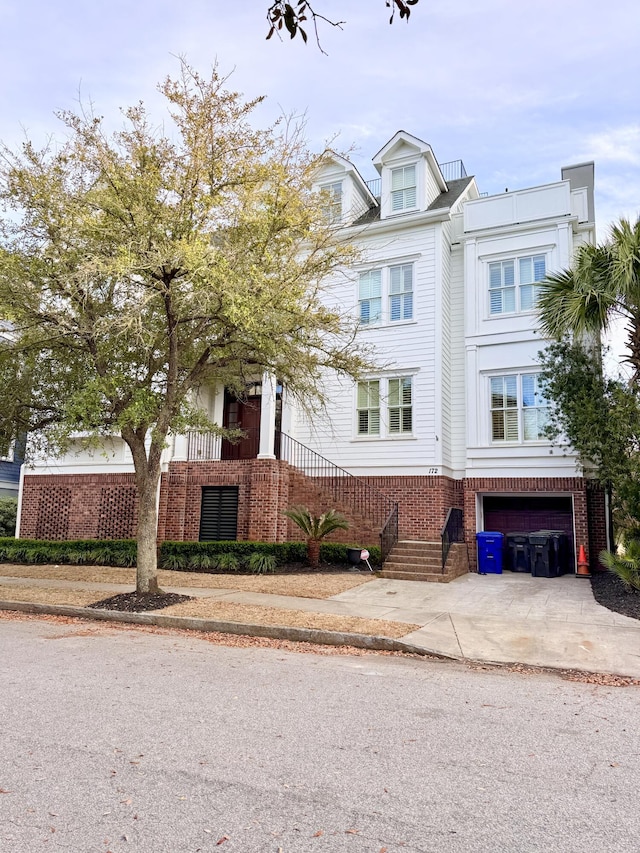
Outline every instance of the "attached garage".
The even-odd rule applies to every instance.
[[[574,524],[573,515],[573,502],[570,496],[487,496],[482,497],[483,523],[483,530],[500,532],[506,535],[510,533],[531,533],[541,530],[552,530],[561,531],[567,535],[570,544],[572,561],[575,554]]]

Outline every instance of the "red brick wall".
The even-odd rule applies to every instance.
[[[590,549],[589,554],[591,572],[605,570],[599,561],[599,555],[602,550],[608,549],[609,545],[607,538],[605,493],[603,488],[594,482],[589,482],[587,490],[587,507]]]
[[[401,539],[426,540],[438,540],[448,511],[452,507],[463,508],[462,482],[444,477],[412,476],[406,477],[385,477],[367,477],[368,483],[399,504],[399,534]]]
[[[21,537],[43,539],[134,538],[137,522],[137,503],[134,476],[126,474],[87,474],[83,475],[27,475],[24,479],[20,532]]]
[[[330,540],[359,545],[379,544],[379,527],[366,518],[366,509],[355,513],[348,503],[341,504],[330,489],[331,482],[313,481],[281,460],[256,460],[222,462],[175,462],[161,478],[158,531],[160,540],[197,540],[199,535],[202,486],[238,486],[238,539],[265,541],[299,540],[303,538],[299,530],[283,516],[283,510],[294,505],[307,505],[315,515],[333,507],[344,513],[351,522],[350,530],[333,533]],[[597,569],[597,554],[605,545],[604,494],[581,478],[475,478],[455,481],[444,477],[371,477],[366,479],[369,484],[399,504],[400,539],[437,540],[449,507],[464,508],[465,532],[471,567],[476,567],[476,494],[532,493],[537,495],[563,493],[572,495],[575,515],[576,546],[584,544],[593,569]],[[80,539],[85,538],[134,538],[137,521],[137,504],[133,474],[87,474],[83,475],[27,475],[24,481],[21,534],[24,538]]]

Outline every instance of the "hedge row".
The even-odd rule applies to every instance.
[[[274,571],[277,567],[290,563],[305,563],[307,550],[304,542],[271,543],[227,541],[205,542],[176,542],[166,541],[160,545],[160,567],[169,569],[187,571]],[[122,567],[136,566],[137,547],[135,540],[90,540],[58,541],[0,538],[0,562],[35,564],[49,564],[98,565]],[[338,543],[322,543],[320,555],[321,562],[332,564],[348,564],[347,550],[349,546]],[[369,547],[371,563],[379,565],[381,561],[380,548]]]

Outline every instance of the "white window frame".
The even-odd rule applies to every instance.
[[[325,195],[326,199],[325,207],[327,219],[330,224],[341,223],[343,216],[343,180],[329,182],[320,186],[320,192]]]
[[[361,439],[410,438],[414,436],[414,408],[415,404],[414,385],[414,377],[411,372],[399,375],[381,376],[360,381],[356,385],[356,408],[355,437]]]
[[[488,316],[492,319],[506,315],[517,314],[535,311],[540,284],[545,279],[548,266],[548,255],[543,252],[528,253],[494,260],[487,262],[488,295]]]
[[[387,428],[390,435],[413,435],[413,382],[411,376],[392,377],[387,380]]]
[[[546,423],[549,403],[543,395],[539,385],[540,371],[510,371],[488,376],[489,416],[489,436],[491,444],[496,445],[528,444],[546,442],[543,430]],[[502,412],[502,437],[496,436],[495,428],[498,424]],[[500,383],[502,387],[502,405],[497,405]]]
[[[382,294],[383,290],[383,271],[380,267],[360,272],[358,280],[358,313],[359,323],[364,326],[378,325],[382,322],[383,300]]]
[[[359,380],[356,387],[357,398],[356,403],[356,432],[359,437],[379,437],[381,433],[381,408],[380,379]],[[362,428],[366,423],[366,428]]]
[[[363,328],[401,324],[415,321],[415,262],[404,260],[374,267],[359,272],[357,284],[358,321]]]
[[[414,263],[392,264],[388,269],[388,323],[395,323],[413,319]],[[397,312],[397,316],[393,315]]]
[[[390,213],[395,214],[409,210],[415,210],[417,206],[418,189],[417,184],[418,175],[417,162],[390,169]]]

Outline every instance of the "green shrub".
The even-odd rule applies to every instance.
[[[349,548],[357,547],[359,546],[348,545],[337,543],[324,543],[321,545],[320,556],[321,562],[337,564],[348,563],[348,559],[347,552]],[[368,546],[367,549],[370,553],[369,561],[373,565],[381,565],[381,550],[379,546]]]
[[[0,497],[0,537],[13,537],[15,532],[17,513],[17,498],[9,497]]]
[[[162,556],[161,563],[161,567],[167,570],[178,571],[184,571],[187,569],[188,561],[188,555],[181,553],[172,553]]]
[[[27,563],[76,564],[100,564],[110,566],[135,566],[137,550],[135,540],[91,540],[55,541],[0,538],[0,562]]]
[[[230,552],[225,552],[219,554],[214,557],[214,565],[217,570],[224,573],[237,572],[241,564],[239,557],[235,554]]]
[[[215,568],[216,562],[216,556],[213,554],[205,552],[195,553],[190,556],[188,562],[188,570],[198,572],[205,572]]]
[[[249,570],[253,573],[258,574],[275,573],[277,566],[277,561],[274,555],[256,552],[251,554],[247,563]]]

